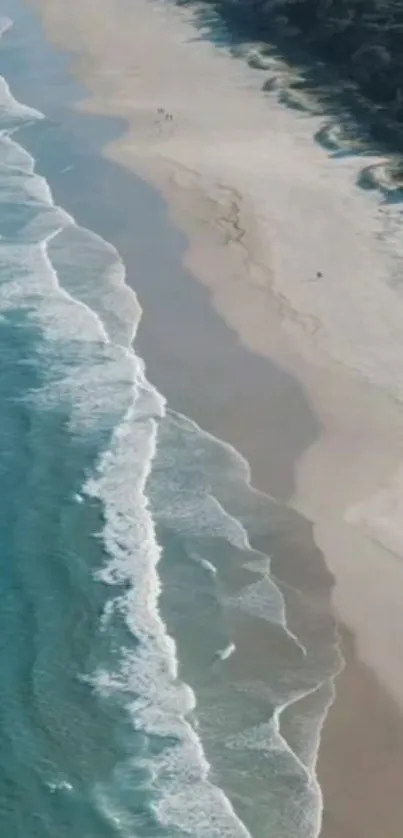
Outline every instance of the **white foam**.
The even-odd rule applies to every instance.
[[[111,342],[129,348],[136,333],[142,311],[135,294],[126,283],[126,271],[120,255],[114,247],[92,232],[76,225],[71,225],[51,241],[52,260],[57,266],[58,273],[62,278],[63,287],[76,300],[80,301],[97,314],[102,322]],[[76,269],[75,265],[80,266],[85,265],[85,270]],[[88,281],[89,274],[93,277],[93,281]],[[72,265],[72,253],[74,253],[74,265]]]
[[[25,223],[19,234],[22,243],[38,245],[36,249],[26,250],[23,261],[27,262],[42,261],[39,271],[51,280],[60,297],[69,298],[77,306],[86,307],[88,320],[98,317],[99,334],[103,340],[113,340],[127,347],[132,343],[141,312],[134,292],[126,285],[124,265],[115,248],[96,234],[78,227],[70,215],[55,205],[49,185],[46,180],[35,172],[35,160],[10,135],[9,119],[17,116],[21,123],[44,118],[43,114],[18,102],[13,96],[5,79],[0,77],[0,149],[5,152],[0,158],[0,167],[3,171],[0,201],[33,208],[33,217]],[[58,276],[46,253],[50,245],[64,266],[70,268],[71,288],[60,288]],[[102,276],[103,282],[88,282],[88,274],[91,270]],[[7,20],[2,31],[6,31],[12,23]],[[80,334],[81,323],[77,323],[76,333]],[[14,243],[10,249],[15,257],[16,252]],[[16,240],[16,233],[13,229],[13,244]],[[71,262],[73,252],[75,256],[75,263]],[[59,335],[63,333],[58,322]]]
[[[238,550],[245,553],[245,566],[257,572],[262,578],[233,598],[227,597],[224,603],[228,606],[236,607],[281,626],[305,656],[306,651],[304,646],[288,627],[284,599],[281,592],[270,575],[270,559],[252,548],[247,530],[243,523],[228,512],[223,505],[211,492],[215,487],[210,484],[213,466],[206,468],[207,450],[213,446],[214,454],[218,448],[225,452],[225,464],[220,464],[227,483],[237,482],[245,485],[251,492],[249,464],[230,446],[205,433],[193,422],[172,412],[162,428],[163,438],[153,480],[149,488],[155,517],[180,532],[182,537],[187,535],[191,538],[221,538]],[[176,468],[171,467],[175,459]]]
[[[235,653],[236,649],[236,645],[232,642],[230,642],[227,646],[222,649],[217,651],[217,657],[223,661],[227,660]]]
[[[6,168],[12,171],[19,172],[30,175],[34,172],[35,162],[31,154],[15,141],[5,132],[0,132],[0,162],[1,168]]]
[[[270,558],[252,548],[246,528],[232,516],[225,511],[217,499],[213,500],[219,508],[224,517],[229,521],[229,529],[231,533],[229,540],[234,537],[232,533],[237,534],[237,540],[243,550],[249,552],[253,562],[249,561],[243,566],[258,573],[262,578],[255,583],[245,588],[235,597],[226,597],[225,602],[227,606],[231,605],[240,608],[253,616],[268,620],[281,626],[289,637],[298,647],[304,656],[306,653],[306,649],[293,632],[291,632],[287,624],[285,604],[283,595],[271,576],[271,569]],[[238,542],[232,541],[236,546]]]
[[[4,77],[0,76],[0,126],[4,129],[15,129],[20,124],[43,119],[44,115],[36,109],[20,103],[12,95],[8,84]]]
[[[1,19],[0,17],[0,38],[8,31],[12,28],[13,24],[13,22],[10,18],[6,17],[2,17]]]
[[[50,792],[53,793],[60,791],[73,792],[73,787],[71,783],[65,780],[55,780],[53,781],[49,781],[47,784]]]
[[[157,569],[161,549],[156,541],[153,522],[144,490],[156,448],[157,426],[153,418],[136,419],[135,408],[129,410],[125,419],[114,435],[111,446],[100,462],[98,474],[87,482],[84,492],[103,501],[105,512],[104,542],[110,559],[103,574],[104,582],[130,582],[130,592],[120,601],[128,624],[140,645],[125,655],[118,673],[114,675],[103,672],[97,673],[94,680],[100,690],[121,689],[137,698],[127,702],[135,725],[150,735],[174,739],[174,744],[167,744],[159,755],[144,760],[153,784],[158,792],[155,810],[160,821],[168,827],[181,828],[194,835],[210,838],[216,836],[248,836],[248,832],[236,816],[225,794],[208,781],[209,767],[204,755],[201,743],[186,717],[195,705],[195,697],[191,689],[179,680],[175,644],[167,633],[158,611],[160,586]],[[144,380],[143,387],[146,392],[149,387]]]
[[[286,633],[298,647],[304,657],[307,653],[304,646],[294,634],[288,629],[286,620],[284,599],[280,591],[270,577],[270,570],[267,575],[261,579],[245,588],[238,594],[232,597],[228,596],[224,599],[227,607],[237,608],[253,617],[271,622],[282,627]]]
[[[332,678],[307,691],[299,691],[282,704],[278,704],[270,720],[248,728],[233,736],[228,737],[225,744],[227,748],[237,750],[252,750],[271,760],[274,758],[278,773],[284,776],[300,777],[301,789],[299,799],[296,803],[295,812],[292,812],[292,800],[290,816],[299,835],[316,837],[320,835],[322,825],[323,799],[322,791],[317,778],[316,769],[321,731],[330,706],[334,699],[334,679]],[[304,740],[303,759],[290,747],[281,730],[281,719],[284,711],[302,700],[313,696],[321,690],[324,685],[330,694],[326,701],[322,702],[320,712],[316,711],[309,716],[306,712],[304,718]],[[281,832],[281,822],[277,827]]]
[[[218,575],[217,574],[217,570],[215,566],[209,561],[203,557],[197,556],[197,560],[200,564],[202,566],[210,573],[214,576]]]
[[[47,382],[33,396],[49,407],[68,399],[71,409],[71,425],[76,429],[94,427],[107,416],[110,422],[112,414],[119,420],[126,411],[133,397],[132,385],[142,364],[129,349],[137,327],[141,310],[135,295],[125,283],[125,270],[121,259],[115,248],[100,237],[77,226],[73,218],[55,204],[48,182],[35,172],[34,159],[9,134],[11,128],[4,128],[0,135],[0,171],[2,175],[0,202],[22,209],[21,222],[15,221],[12,228],[0,240],[0,311],[4,314],[13,309],[23,310],[45,339],[42,349],[47,358]],[[5,80],[0,81],[0,129],[9,123],[9,116],[18,115],[21,124],[44,115],[18,103],[13,97]],[[61,287],[59,275],[49,255],[50,249],[59,262],[67,284]]]

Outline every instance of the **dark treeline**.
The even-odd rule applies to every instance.
[[[293,43],[299,49],[302,45],[311,58],[319,59],[335,69],[339,78],[352,83],[367,102],[373,118],[372,127],[383,125],[383,131],[375,130],[378,138],[403,144],[403,0],[210,0],[210,5],[214,6],[226,20],[242,27],[242,20],[258,37],[272,43],[279,37],[282,43]]]
[[[355,82],[366,97],[380,106],[398,122],[403,122],[403,0],[241,0],[252,4],[261,18],[283,19],[301,32],[305,40],[318,55],[334,63],[343,74]]]

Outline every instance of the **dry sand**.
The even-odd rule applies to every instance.
[[[403,706],[403,615],[400,592],[403,588],[403,540],[400,529],[402,493],[403,301],[398,284],[403,246],[399,237],[397,212],[354,186],[364,161],[356,156],[333,160],[312,138],[325,119],[294,112],[261,93],[262,74],[200,37],[190,12],[149,0],[36,0],[51,39],[74,53],[72,68],[92,93],[81,106],[86,110],[127,117],[130,131],[104,152],[156,185],[166,198],[175,221],[189,235],[188,268],[210,288],[213,305],[248,348],[272,360],[299,380],[323,430],[318,440],[307,449],[298,463],[295,495],[288,500],[314,523],[315,538],[336,578],[333,606],[353,635],[360,664],[350,650],[346,672],[339,681],[338,698],[326,727],[319,769],[325,792],[324,834],[331,838],[357,838],[362,835],[397,838],[403,815],[395,774],[403,776],[403,748],[400,713]],[[379,804],[375,798],[375,788],[387,786]]]

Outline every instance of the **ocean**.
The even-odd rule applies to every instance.
[[[333,695],[333,678],[340,665],[335,627],[327,612],[312,614],[309,598],[297,587],[279,583],[273,571],[288,513],[273,499],[252,487],[248,462],[233,448],[175,409],[148,379],[145,364],[136,351],[136,335],[143,313],[119,252],[98,229],[87,228],[53,200],[53,187],[70,171],[74,151],[67,145],[60,120],[60,90],[68,103],[77,92],[62,59],[46,45],[31,13],[12,4],[15,20],[2,20],[0,102],[0,476],[1,699],[0,804],[1,833],[10,838],[98,838],[154,836],[208,838],[317,838],[323,804],[315,770],[320,731]],[[35,104],[15,99],[11,79],[19,77],[19,88],[34,92]],[[33,149],[46,164],[47,178],[42,174]],[[57,77],[56,95],[48,91],[53,72]],[[38,110],[37,101],[48,102],[49,110]]]

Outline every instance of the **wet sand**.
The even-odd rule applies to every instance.
[[[403,815],[402,781],[403,761],[403,721],[400,708],[389,697],[369,668],[357,660],[353,639],[348,632],[343,632],[343,652],[347,662],[345,669],[337,681],[337,698],[323,730],[318,770],[325,798],[322,833],[323,838],[350,838],[398,836],[402,833]]]
[[[390,543],[395,506],[382,500],[383,524],[373,515],[368,524],[366,499],[383,488],[389,500],[394,472],[402,452],[400,409],[385,390],[391,389],[391,372],[398,381],[398,362],[384,351],[384,325],[399,358],[400,303],[392,306],[377,282],[382,259],[375,247],[366,255],[373,231],[365,207],[363,227],[349,230],[351,208],[346,195],[336,196],[336,206],[326,206],[327,192],[310,198],[311,224],[314,229],[320,211],[330,217],[319,231],[322,244],[304,226],[299,234],[296,224],[304,218],[303,205],[287,230],[263,203],[262,192],[256,191],[256,173],[245,160],[253,159],[249,133],[234,133],[245,101],[252,101],[251,120],[259,114],[261,94],[254,75],[246,75],[241,65],[207,45],[191,44],[201,63],[189,68],[189,82],[177,82],[183,56],[168,76],[146,51],[154,34],[149,4],[116,2],[70,4],[40,2],[50,37],[67,50],[74,44],[76,73],[96,95],[84,103],[84,110],[129,118],[131,132],[107,148],[106,155],[155,184],[167,200],[171,215],[190,239],[181,241],[185,262],[200,285],[178,267],[175,288],[164,284],[165,275],[174,276],[177,241],[162,256],[160,236],[152,284],[130,264],[130,239],[142,220],[130,218],[130,198],[120,183],[121,215],[105,181],[103,185],[111,213],[106,236],[120,248],[147,314],[139,331],[139,348],[147,363],[150,379],[184,412],[241,450],[251,463],[254,483],[282,501],[287,500],[314,522],[315,537],[336,580],[334,600],[337,612],[353,632],[358,654],[377,674],[377,678],[359,660],[346,640],[347,666],[337,685],[337,698],[326,725],[319,762],[319,775],[325,794],[324,838],[355,838],[362,834],[395,838],[402,816],[400,788],[393,778],[402,776],[403,755],[401,707],[403,703],[401,644],[403,633],[400,601],[403,567],[392,551],[381,546]],[[216,73],[230,74],[225,119],[232,144],[223,143],[221,113],[205,77],[199,92],[199,110],[208,116],[197,121],[188,94],[195,73],[211,65]],[[345,253],[335,266],[335,281],[319,287],[313,278],[318,259],[327,261],[332,225],[338,247],[343,243]],[[353,274],[365,275],[371,287],[361,300],[370,335],[362,334],[354,313],[360,314],[360,289],[346,297],[335,287],[340,276],[351,284]],[[278,189],[280,215],[302,198],[304,182],[292,197],[279,190],[268,157],[265,190]],[[295,551],[311,554],[310,527],[294,530]],[[150,256],[155,248],[147,217],[136,243]],[[118,4],[126,14],[137,14],[128,44],[116,13]],[[315,164],[305,134],[301,133],[299,165]],[[174,112],[174,126],[157,116],[161,101]],[[288,248],[305,280],[296,282],[294,265],[283,263]],[[181,41],[180,27],[177,41],[165,28],[171,59]],[[241,173],[231,178],[230,164],[242,159]],[[268,153],[259,147],[259,179]],[[284,251],[272,253],[276,236],[283,241]],[[320,172],[336,190],[338,176]],[[361,370],[366,351],[372,367]],[[158,205],[149,208],[158,223]],[[69,207],[80,221],[80,207]],[[347,215],[342,225],[340,206]]]

